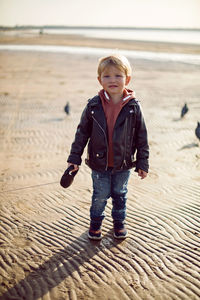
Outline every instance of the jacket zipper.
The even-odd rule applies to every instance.
[[[121,168],[122,170],[123,166],[123,165],[127,166],[126,160],[125,157],[126,159],[126,154],[127,140],[126,135],[127,137],[127,119],[126,117],[125,124],[125,142],[124,153],[123,162]]]
[[[122,170],[123,166],[124,164],[127,168],[126,155],[127,141],[127,137],[126,139],[127,135],[127,126],[128,120],[126,117],[125,124],[125,147],[123,161],[121,168]],[[131,140],[131,144],[132,146],[132,142],[133,136]]]
[[[99,123],[94,117],[93,115],[92,117],[95,122],[96,122],[103,132],[103,133],[105,137],[107,152],[107,156],[106,167],[106,171],[108,168],[108,146],[107,137],[105,132],[101,125]]]

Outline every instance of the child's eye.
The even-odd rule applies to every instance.
[[[116,77],[122,77],[122,75],[118,74],[117,73]]]
[[[102,77],[106,78],[109,78],[109,75],[105,75]]]

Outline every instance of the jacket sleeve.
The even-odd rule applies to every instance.
[[[140,106],[138,103],[137,115],[136,126],[136,151],[137,149],[136,158],[136,167],[135,171],[137,172],[139,168],[140,169],[144,171],[148,172],[149,166],[149,161],[148,163],[149,155],[149,147],[148,142],[147,131],[145,123]]]
[[[69,157],[68,156],[67,162],[79,165],[81,165],[82,160],[81,157],[83,153],[85,147],[91,134],[91,127],[92,129],[91,122],[91,117],[89,116],[89,112],[88,105],[87,105],[84,110],[81,116],[80,122],[77,128],[76,135],[75,133],[75,138],[72,144]]]

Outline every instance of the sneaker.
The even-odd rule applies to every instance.
[[[128,232],[126,228],[125,229],[125,225],[124,222],[114,222],[114,237],[117,239],[124,239],[128,236]]]
[[[101,233],[101,223],[94,223],[92,224],[91,222],[90,227],[88,234],[88,238],[94,240],[100,240],[102,238]]]

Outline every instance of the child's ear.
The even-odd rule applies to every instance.
[[[101,79],[99,75],[97,78],[100,84],[101,84]]]
[[[126,76],[125,86],[126,85],[128,85],[131,79],[131,76]]]

